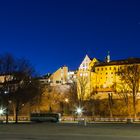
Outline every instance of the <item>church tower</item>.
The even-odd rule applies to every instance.
[[[111,61],[110,56],[110,51],[108,51],[108,54],[106,58],[106,62],[109,63]]]

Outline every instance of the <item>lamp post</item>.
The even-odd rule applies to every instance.
[[[83,108],[79,106],[80,107],[76,107],[76,113],[78,116],[78,118],[82,118],[81,117],[83,113]]]
[[[6,97],[6,123],[8,123],[9,117],[9,104],[13,101],[9,100],[9,92],[10,91],[6,90],[5,89],[4,94]]]
[[[66,99],[64,100],[65,102],[66,107],[65,105],[66,109],[65,107],[65,113],[68,114],[69,114],[69,99],[68,98],[64,98]]]
[[[5,110],[2,106],[0,109],[0,116],[4,115],[5,114]]]
[[[67,98],[65,98],[65,102],[68,103],[69,103],[69,99]]]
[[[83,125],[86,126],[87,125],[86,120],[85,118],[81,118],[83,113],[83,108],[81,107],[77,107],[76,109],[76,113],[78,116],[78,123]]]
[[[112,109],[112,93],[108,93],[108,102],[110,114],[110,118],[114,117],[113,116]]]

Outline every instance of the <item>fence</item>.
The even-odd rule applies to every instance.
[[[30,117],[28,116],[18,116],[18,121],[30,121]],[[14,116],[8,116],[8,121],[15,121],[15,120]],[[6,116],[0,116],[0,121],[5,121],[6,120]]]
[[[83,118],[88,122],[140,122],[140,118],[134,118],[136,119],[130,118],[116,118],[118,117],[114,118],[108,118],[98,117],[94,117],[90,116],[92,117],[83,116],[82,118]],[[62,121],[77,121],[80,119],[78,117],[68,116],[63,116],[62,119]]]

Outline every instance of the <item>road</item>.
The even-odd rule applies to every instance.
[[[0,140],[140,140],[140,124],[89,124],[86,126],[75,124],[56,124],[46,123],[43,123],[39,124],[0,124]]]

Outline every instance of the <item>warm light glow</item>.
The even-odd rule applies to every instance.
[[[67,99],[66,97],[65,102],[68,103],[69,101],[68,97]]]

